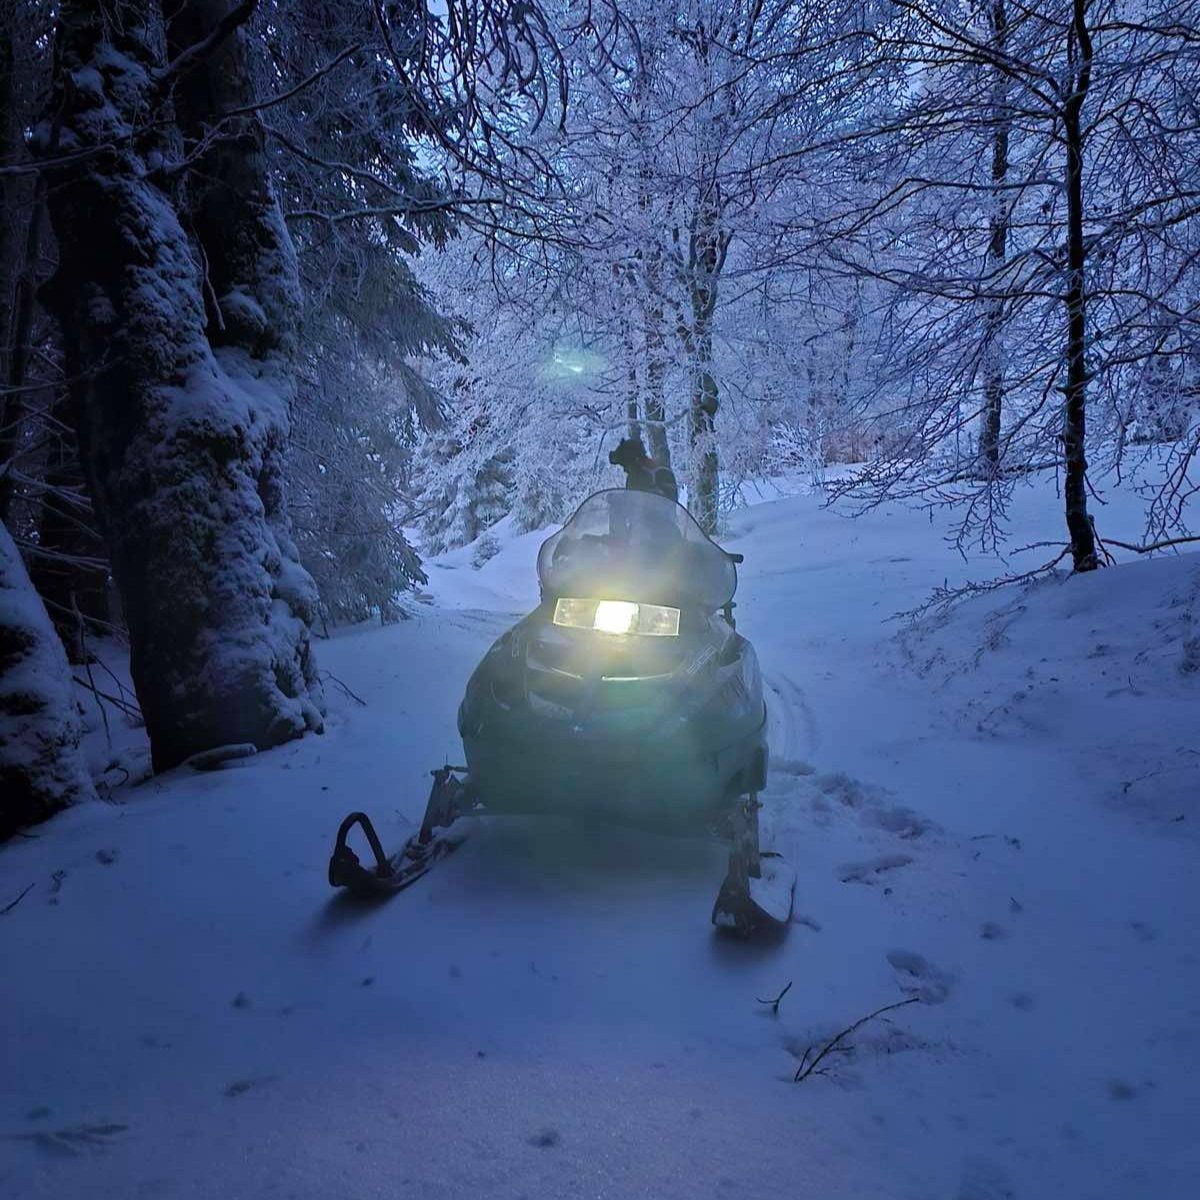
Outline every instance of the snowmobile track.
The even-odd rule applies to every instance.
[[[787,673],[771,673],[765,677],[765,683],[776,702],[769,705],[769,741],[772,757],[780,760],[811,759],[815,754],[820,741],[816,721],[802,687]]]

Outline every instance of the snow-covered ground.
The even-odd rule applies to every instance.
[[[0,906],[35,885],[0,921],[0,1195],[27,1200],[56,1197],[553,1198],[845,1197],[1190,1199],[1200,1193],[1200,735],[1200,557],[1186,554],[990,594],[912,629],[888,619],[944,581],[996,574],[995,560],[957,561],[925,515],[890,507],[853,522],[802,496],[757,503],[733,515],[727,544],[746,554],[738,617],[765,663],[775,763],[766,816],[799,870],[795,925],[781,944],[748,947],[713,936],[707,918],[724,863],[707,843],[526,821],[480,822],[465,846],[407,894],[367,911],[334,900],[323,877],[333,831],[348,808],[365,807],[396,846],[422,811],[429,767],[459,757],[453,717],[467,675],[492,638],[534,600],[537,535],[502,538],[502,552],[477,571],[467,550],[430,565],[429,601],[398,627],[351,630],[320,646],[321,661],[365,706],[329,681],[329,731],[217,773],[168,775],[70,813],[0,851]],[[1060,536],[1049,485],[1018,496],[1013,544]],[[922,999],[861,1026],[825,1061],[829,1072],[792,1082],[803,1053],[879,1007],[911,996]],[[1101,529],[1132,540],[1139,528],[1137,499],[1113,493]],[[792,984],[775,1015],[759,1001]]]

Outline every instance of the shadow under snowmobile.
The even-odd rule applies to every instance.
[[[369,817],[364,812],[351,812],[340,825],[328,869],[330,886],[345,889],[345,895],[364,902],[385,900],[412,886],[467,839],[463,818],[488,814],[465,768],[447,765],[432,771],[433,783],[421,827],[395,854],[387,855]],[[749,795],[738,802],[729,817],[731,843],[728,870],[711,913],[713,925],[740,938],[755,937],[773,941],[781,938],[791,920],[795,875],[780,856],[758,849],[758,799]],[[356,828],[361,829],[374,862],[365,866],[347,842]]]

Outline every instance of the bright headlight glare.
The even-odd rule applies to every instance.
[[[639,614],[639,604],[624,601],[602,600],[597,605],[593,626],[597,631],[610,634],[626,634],[632,632],[637,625]]]
[[[556,601],[553,623],[560,626],[582,629],[590,629],[610,635],[677,636],[679,632],[680,610],[673,607],[624,601],[561,598]]]

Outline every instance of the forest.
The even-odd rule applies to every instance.
[[[1184,537],[1196,455],[1200,42],[1191,3],[948,4],[468,4],[186,3],[171,11],[142,0],[50,4],[19,0],[2,30],[0,507],[5,519],[5,676],[36,670],[46,694],[6,685],[5,818],[7,832],[89,793],[76,763],[64,657],[80,664],[93,637],[124,637],[157,770],[224,743],[272,745],[322,725],[317,636],[340,622],[399,618],[427,554],[474,541],[507,513],[528,530],[560,518],[597,483],[607,450],[627,427],[680,473],[700,525],[714,531],[745,480],[791,469],[809,473],[832,499],[871,506],[892,497],[953,509],[959,544],[1003,544],[1008,501],[1028,473],[1052,468],[1062,479],[1063,557],[1079,572],[1104,562],[1104,531],[1089,511],[1089,467],[1129,467],[1151,447],[1169,446],[1169,461],[1146,501],[1144,545]]]
[[[955,713],[965,737],[1044,740],[1013,778],[1047,806],[1084,790],[1190,832],[1200,654],[1200,579],[1192,565],[1200,471],[1200,0],[44,0],[2,0],[0,50],[0,835],[5,929],[32,907],[19,865],[95,820],[125,822],[160,795],[193,823],[191,781],[271,770],[268,751],[345,764],[303,836],[330,837],[343,810],[389,806],[388,773],[454,762],[453,713],[480,633],[524,602],[534,546],[594,492],[622,485],[609,453],[630,437],[678,482],[679,500],[705,535],[750,547],[739,614],[763,622],[774,757],[824,827],[827,808],[904,839],[952,825],[943,806],[930,824],[854,782],[867,763],[923,789],[939,763],[849,745],[861,718],[840,674],[911,671],[914,691],[875,702],[890,746],[922,742],[903,711]],[[1056,1195],[1182,1195],[1183,1150],[1160,1146],[1158,1190],[1109,1170],[1077,1192],[1062,1174],[1024,1167]],[[961,972],[927,973],[878,936],[905,995],[938,1005]],[[829,851],[850,888],[911,861],[909,842],[866,860],[848,841]],[[958,1200],[998,1200],[1017,1192],[976,1155],[955,1179]],[[1159,877],[1189,881],[1161,905],[1195,913],[1194,864],[1180,852]],[[814,1194],[935,1195],[927,1178],[906,1191],[816,1183]],[[965,779],[1006,774],[983,750],[959,756]],[[1137,715],[1096,714],[1091,697],[1111,691]],[[510,1194],[477,1178],[446,1195]],[[372,674],[375,655],[397,669],[386,689]],[[586,1194],[543,1178],[537,1196]],[[801,745],[803,725],[840,730]]]

